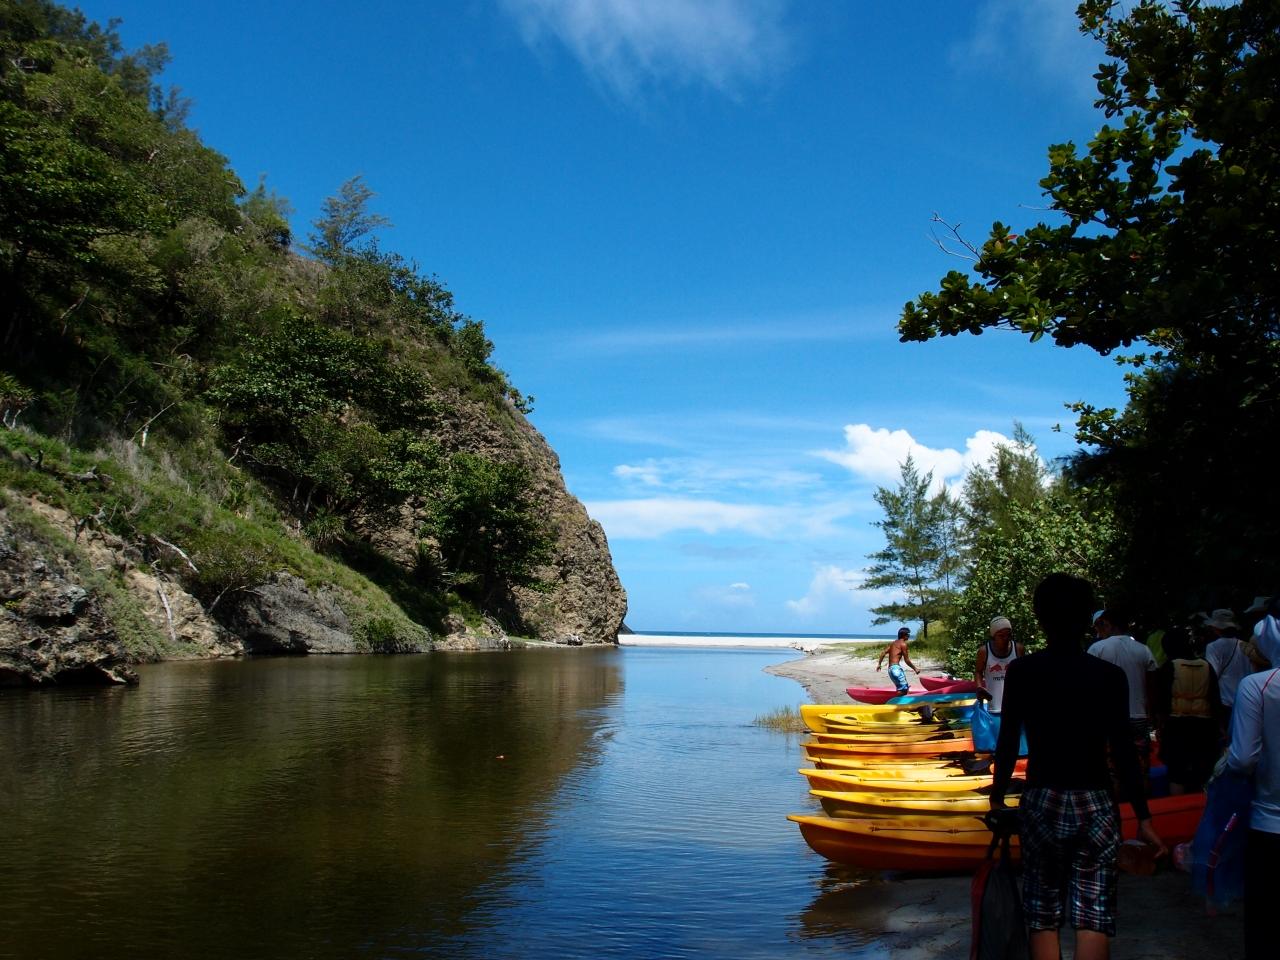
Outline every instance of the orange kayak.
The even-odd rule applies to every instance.
[[[851,744],[882,743],[904,743],[961,739],[971,737],[970,728],[950,729],[935,725],[930,727],[910,728],[893,731],[879,730],[813,733],[810,743]]]
[[[972,752],[974,748],[972,737],[967,734],[943,739],[933,739],[917,742],[888,742],[877,740],[855,743],[806,743],[802,746],[808,758],[825,757],[883,756],[940,756],[962,752]]]
[[[865,868],[881,870],[972,871],[986,856],[991,834],[976,815],[972,820],[961,816],[850,819],[803,815],[793,815],[788,818],[799,824],[803,837],[812,849],[831,861]],[[1154,828],[1168,846],[1192,839],[1204,809],[1205,794],[1187,794],[1149,800]],[[1123,835],[1136,835],[1136,822],[1131,807],[1121,805]],[[1017,838],[1011,849],[1018,856]]]
[[[944,770],[954,775],[965,773],[964,760],[976,760],[976,755],[968,754],[961,758],[935,757],[853,755],[841,757],[824,757],[812,758],[818,768],[869,772],[886,767],[916,767],[922,769]],[[1025,774],[1026,758],[1020,758],[1015,763],[1014,774]],[[970,775],[991,775],[991,768],[989,764],[985,770],[976,770],[969,768]]]

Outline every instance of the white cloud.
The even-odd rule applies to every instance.
[[[801,507],[786,505],[737,504],[708,499],[672,497],[596,501],[586,504],[589,514],[601,523],[610,539],[656,539],[677,531],[694,530],[710,535],[736,532],[764,538],[810,539],[831,536],[836,533],[834,521],[850,512],[846,504],[827,504]]]
[[[874,428],[867,424],[852,424],[844,426],[845,448],[838,450],[819,450],[815,455],[846,468],[857,476],[880,485],[890,485],[899,481],[901,465],[910,455],[922,473],[932,471],[936,488],[944,484],[951,485],[961,482],[971,467],[987,463],[999,445],[1012,446],[1011,439],[996,431],[979,430],[965,440],[964,452],[951,448],[930,448],[918,442],[908,431],[901,429]]]
[[[1031,75],[1048,84],[1071,86],[1074,95],[1092,100],[1097,94],[1092,75],[1105,57],[1105,51],[1096,41],[1081,34],[1075,12],[1079,0],[986,0],[976,7],[974,32],[956,43],[951,54],[953,64],[961,68],[988,69],[990,64],[999,64],[1002,71],[1023,78]]]
[[[688,495],[703,495],[729,490],[788,490],[817,486],[822,480],[817,474],[769,465],[761,466],[746,464],[730,465],[703,458],[685,457],[650,458],[640,463],[618,465],[612,470],[613,475],[627,483],[644,488],[662,488]]]
[[[654,460],[650,460],[643,464],[634,466],[625,464],[616,466],[612,471],[614,476],[624,480],[635,481],[646,486],[662,486],[661,471]]]
[[[745,82],[757,81],[786,63],[789,51],[788,35],[784,25],[785,0],[504,0],[504,5],[516,21],[526,43],[538,47],[549,38],[565,45],[592,77],[626,98],[656,81],[706,85],[730,94]]]
[[[736,582],[726,586],[716,585],[703,587],[696,591],[697,597],[705,603],[724,608],[743,609],[751,608],[756,606],[756,598],[750,585],[744,582]]]
[[[824,565],[816,567],[807,592],[802,598],[786,601],[787,608],[803,620],[826,614],[848,611],[864,612],[875,606],[879,606],[893,598],[889,592],[882,590],[870,590],[863,586],[866,575],[865,570],[848,570],[835,565]]]
[[[638,326],[618,326],[605,330],[580,332],[559,345],[567,352],[586,355],[629,355],[640,351],[659,352],[677,348],[689,350],[704,349],[723,353],[727,343],[737,347],[766,347],[777,344],[834,343],[891,339],[885,318],[893,313],[891,309],[863,308],[853,311],[807,314],[786,313],[773,317],[748,316],[726,320],[674,320],[663,323],[651,322]]]

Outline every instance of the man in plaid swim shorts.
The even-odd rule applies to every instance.
[[[1075,931],[1077,960],[1106,960],[1115,927],[1116,868],[1122,833],[1107,760],[1109,747],[1126,796],[1132,797],[1140,837],[1164,853],[1164,845],[1152,827],[1142,787],[1142,775],[1129,727],[1128,682],[1121,668],[1085,653],[1084,644],[1095,603],[1093,587],[1085,580],[1064,574],[1051,574],[1035,589],[1034,610],[1048,642],[1046,649],[1011,662],[1007,672],[991,806],[1001,810],[1012,775],[1021,733],[1025,732],[1028,749],[1026,785],[1019,804],[1024,882],[1023,898],[1033,960],[1056,960],[1059,956],[1059,927],[1067,920]]]

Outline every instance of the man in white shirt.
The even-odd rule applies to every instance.
[[[1095,617],[1094,626],[1098,640],[1088,648],[1088,653],[1120,667],[1127,677],[1128,686],[1130,727],[1144,772],[1149,768],[1150,758],[1149,679],[1158,668],[1154,655],[1148,647],[1131,636],[1128,631],[1130,621],[1128,615],[1115,606],[1098,613]]]
[[[1206,646],[1205,658],[1213,669],[1218,681],[1220,699],[1226,715],[1228,730],[1230,726],[1230,714],[1234,704],[1237,687],[1242,679],[1253,672],[1253,667],[1238,635],[1238,625],[1231,609],[1215,609],[1204,624],[1218,636]]]

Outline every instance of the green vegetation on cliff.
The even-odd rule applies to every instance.
[[[359,640],[372,648],[399,649],[421,646],[420,624],[438,629],[452,610],[472,620],[487,612],[515,630],[527,629],[509,601],[512,587],[538,587],[537,569],[549,558],[555,522],[530,499],[528,468],[485,444],[469,444],[462,411],[482,411],[488,432],[513,434],[529,403],[489,361],[492,348],[481,323],[460,313],[443,284],[377,243],[376,232],[389,224],[371,209],[372,192],[357,177],[325,203],[307,245],[300,250],[290,230],[288,203],[261,184],[247,191],[221,156],[184,125],[182,99],[155,82],[168,57],[163,45],[127,53],[115,32],[47,0],[0,0],[0,289],[1,485],[65,509],[84,528],[101,529],[137,547],[214,612],[222,597],[282,570],[358,599]],[[394,561],[371,544],[388,531],[406,529],[418,545]]]

